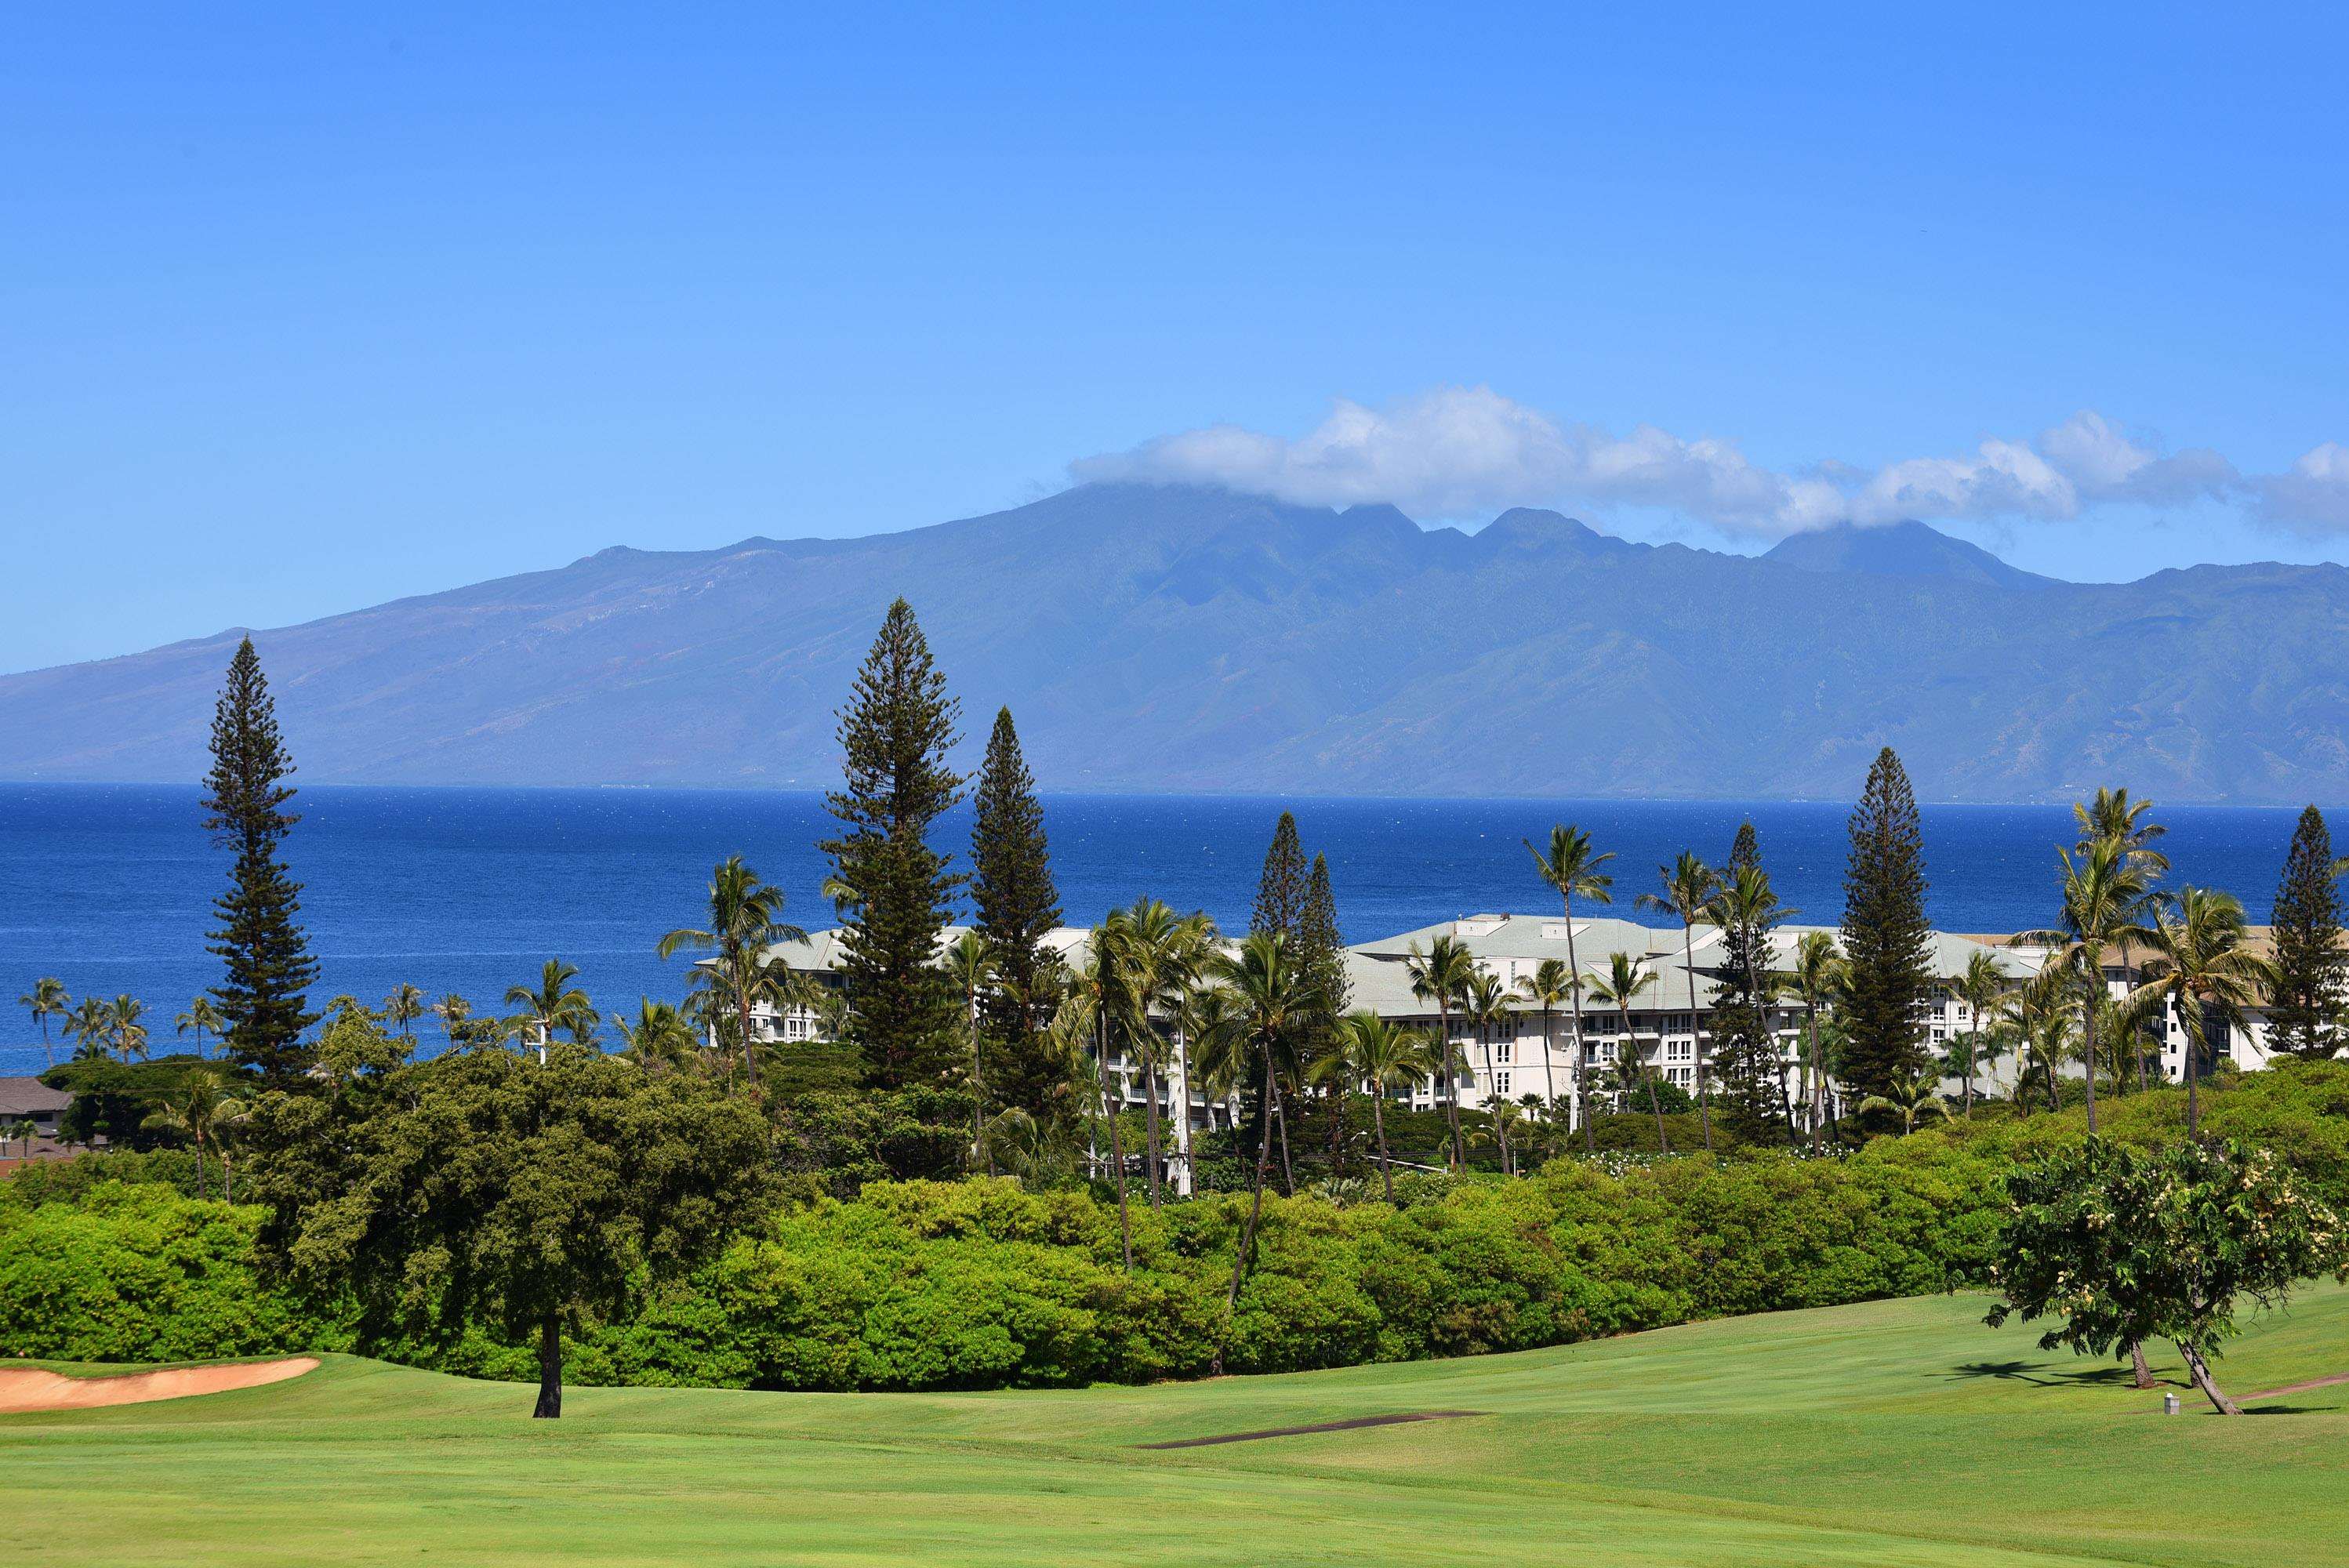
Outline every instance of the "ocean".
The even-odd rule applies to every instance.
[[[786,916],[813,928],[826,923],[818,842],[832,826],[816,792],[625,789],[389,789],[322,786],[302,789],[288,852],[321,975],[315,1000],[345,991],[373,1002],[405,979],[434,997],[454,990],[488,1013],[553,955],[573,964],[599,1007],[633,1014],[639,998],[679,995],[688,961],[655,957],[662,932],[699,923],[710,866],[735,852],[787,893]],[[1468,913],[1552,909],[1520,841],[1573,821],[1615,855],[1617,914],[1682,848],[1723,860],[1740,821],[1753,820],[1776,890],[1805,921],[1832,923],[1839,915],[1848,806],[1837,804],[1058,795],[1044,798],[1048,834],[1067,921],[1084,924],[1143,893],[1243,925],[1278,812],[1294,810],[1307,851],[1327,854],[1345,933],[1361,941]],[[217,976],[203,934],[228,860],[206,840],[193,787],[0,785],[0,1074],[38,1070],[44,1052],[27,1014],[12,1001],[39,976],[57,975],[73,994],[142,998],[157,1054],[174,1048],[171,1020]],[[2044,923],[2054,917],[2054,847],[2074,836],[2066,807],[1936,806],[1923,810],[1931,919],[1944,930],[1992,933]],[[2264,920],[2295,820],[2293,810],[2203,807],[2160,810],[2177,881],[2226,887]],[[967,854],[968,810],[943,823],[939,843]]]

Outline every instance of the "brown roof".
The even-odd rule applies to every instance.
[[[43,1112],[61,1112],[70,1104],[72,1097],[67,1092],[53,1088],[30,1077],[0,1077],[0,1117]]]

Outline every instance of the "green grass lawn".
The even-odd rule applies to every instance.
[[[933,1396],[786,1395],[709,1390],[571,1389],[559,1424],[530,1421],[531,1391],[339,1357],[288,1384],[170,1403],[0,1419],[0,1498],[26,1561],[143,1563],[837,1563],[1261,1564],[1268,1563],[1971,1565],[2111,1562],[2291,1565],[2349,1561],[2349,1385],[2289,1397],[2233,1422],[2198,1410],[2169,1419],[2116,1368],[2036,1350],[2032,1330],[1984,1328],[1978,1300],[1920,1299],[1705,1324],[1532,1354],[1142,1388]],[[2325,1286],[2254,1328],[2219,1366],[2238,1394],[2349,1370],[2349,1291]],[[1136,1444],[1437,1408],[1485,1412],[1472,1418],[1164,1452]]]

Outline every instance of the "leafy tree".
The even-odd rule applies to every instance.
[[[1922,1070],[1927,1065],[1917,1013],[1932,987],[1920,823],[1909,781],[1896,754],[1887,747],[1874,762],[1850,823],[1841,943],[1846,957],[1846,994],[1840,1012],[1847,1033],[1843,1075],[1847,1088],[1858,1097],[1888,1093],[1897,1077]]]
[[[200,995],[193,999],[189,1009],[180,1014],[175,1021],[175,1034],[184,1035],[191,1031],[196,1035],[197,1054],[201,1058],[204,1054],[204,1039],[207,1032],[217,1037],[222,1027],[223,1020],[209,997]]]
[[[951,1074],[958,1056],[956,999],[935,958],[960,879],[927,841],[934,821],[960,798],[962,779],[946,765],[957,736],[958,701],[949,696],[911,607],[901,598],[893,603],[840,713],[837,735],[843,757],[843,788],[827,796],[827,806],[843,830],[820,846],[833,861],[843,921],[840,965],[851,1035],[865,1050],[876,1081],[886,1088],[933,1082]]]
[[[755,1012],[759,1006],[792,1000],[784,972],[771,961],[771,950],[782,944],[804,939],[805,933],[781,920],[782,891],[763,882],[738,854],[715,866],[708,891],[709,927],[672,929],[660,939],[656,951],[664,961],[687,949],[712,954],[714,962],[694,966],[690,986],[708,996],[720,1047],[735,1053],[754,1089],[760,1081],[753,1050]]]
[[[2344,1002],[2342,976],[2342,905],[2333,870],[2334,858],[2328,826],[2315,805],[2302,811],[2293,835],[2271,914],[2276,985],[2267,1013],[2273,1049],[2309,1058],[2329,1057],[2339,1048]]]
[[[46,1068],[56,1065],[49,1050],[48,1019],[54,1016],[62,1019],[67,1016],[69,999],[62,982],[53,977],[42,977],[36,981],[33,990],[17,997],[19,1004],[26,1006],[41,1033]]]
[[[1580,976],[1573,915],[1574,901],[1578,897],[1601,905],[1611,902],[1612,877],[1597,869],[1613,858],[1612,852],[1595,852],[1589,834],[1572,824],[1553,825],[1546,851],[1536,849],[1529,840],[1523,841],[1541,880],[1561,897],[1567,936],[1568,967],[1578,980],[1571,993],[1575,1029],[1578,1093],[1585,1127],[1586,1152],[1596,1152],[1594,1135],[1588,1126],[1589,1099],[1587,1083],[1589,1068],[1589,1055],[1583,1030]]]
[[[2209,1364],[2224,1340],[2240,1332],[2234,1319],[2239,1298],[2269,1309],[2282,1306],[2294,1284],[2329,1270],[2349,1274],[2344,1218],[2302,1188],[2272,1153],[2235,1144],[2185,1143],[2147,1154],[2093,1135],[2007,1177],[2013,1208],[2001,1233],[1992,1280],[2002,1297],[1986,1320],[2063,1318],[2041,1338],[2041,1346],[2103,1356],[2147,1339],[2168,1338],[2176,1344],[2196,1385],[2221,1415],[2241,1414],[2214,1381]]]
[[[391,1088],[359,1115],[286,1095],[267,1096],[255,1111],[255,1143],[266,1150],[252,1183],[271,1212],[261,1236],[264,1257],[318,1297],[350,1300],[369,1336],[409,1335],[447,1346],[478,1324],[536,1340],[540,1377],[535,1417],[561,1415],[564,1328],[625,1313],[651,1286],[711,1254],[765,1194],[766,1127],[753,1108],[690,1076],[650,1076],[589,1047],[556,1042],[543,1066],[495,1049],[464,1049],[395,1069]]]
[[[1042,811],[1008,707],[998,712],[975,791],[970,895],[975,913],[974,928],[988,945],[999,982],[980,1001],[984,1021],[996,1037],[1019,1042],[1040,1026],[1037,981],[1048,955],[1042,941],[1063,918],[1050,863]]]
[[[270,1088],[297,1088],[309,1060],[300,1038],[317,1016],[305,1010],[305,992],[317,976],[298,917],[300,889],[280,857],[284,841],[299,817],[285,810],[296,791],[285,781],[295,770],[282,740],[268,685],[249,637],[233,657],[216,708],[210,742],[213,761],[206,780],[204,825],[216,845],[234,852],[229,887],[213,903],[218,921],[208,951],[224,961],[223,981],[211,992],[227,1026],[223,1043],[228,1058],[258,1072]]]
[[[2225,892],[2188,886],[2161,900],[2147,944],[2154,954],[2146,965],[2147,982],[2132,992],[2126,1005],[2127,1022],[2175,1006],[2187,1036],[2184,1073],[2188,1092],[2188,1136],[2199,1134],[2199,1060],[2223,1044],[2225,1028],[2240,1024],[2244,1012],[2270,993],[2277,980],[2277,965],[2247,944],[2244,913],[2239,902]],[[2212,1022],[2222,1030],[2218,1042],[2208,1037]]]

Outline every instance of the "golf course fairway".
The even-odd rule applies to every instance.
[[[532,1391],[343,1357],[270,1386],[134,1406],[0,1417],[0,1492],[28,1562],[139,1564],[524,1563],[1377,1564],[2004,1565],[2129,1562],[2286,1568],[2349,1562],[2349,1383],[2249,1402],[2254,1414],[2221,1419],[2188,1388],[2169,1346],[2155,1347],[2156,1372],[2186,1403],[2177,1418],[2111,1365],[2037,1350],[2033,1328],[1984,1328],[1981,1299],[1939,1296],[1716,1322],[1526,1354],[1138,1388],[938,1395],[833,1395],[574,1387],[560,1422],[531,1421]],[[2238,1397],[2349,1371],[2349,1290],[2326,1284],[2252,1326],[2217,1368]],[[1475,1414],[1174,1449],[1141,1445],[1429,1411]]]

